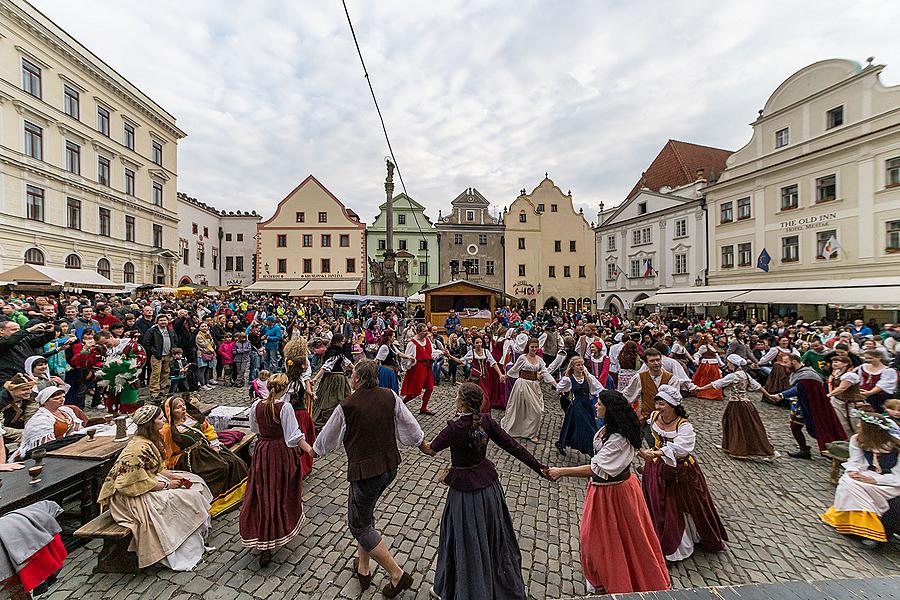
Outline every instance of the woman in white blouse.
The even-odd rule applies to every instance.
[[[481,409],[481,413],[489,413],[493,407],[501,408],[502,395],[498,386],[494,384],[498,381],[502,384],[506,378],[493,356],[489,351],[484,348],[484,338],[480,336],[475,336],[472,341],[472,346],[464,356],[458,359],[448,354],[449,359],[471,367],[470,376],[471,380],[477,382],[484,395],[484,401]]]
[[[589,477],[580,530],[581,562],[589,593],[599,592],[615,594],[669,589],[670,581],[660,545],[637,478],[633,477],[630,467],[641,446],[641,426],[634,411],[621,394],[615,391],[601,391],[596,404],[596,416],[604,421],[604,427],[599,430],[593,440],[594,455],[589,464],[577,467],[548,469],[548,477],[554,481],[562,477]]]
[[[863,351],[863,364],[855,370],[860,377],[860,393],[875,412],[882,413],[884,401],[892,397],[897,388],[898,375],[895,369],[884,364],[884,351],[880,348],[874,348]]]
[[[538,433],[540,428],[544,406],[540,382],[544,381],[555,386],[556,382],[549,372],[542,358],[537,355],[539,343],[537,338],[532,338],[527,343],[527,354],[521,355],[507,372],[507,376],[516,378],[508,402],[506,412],[500,425],[513,437],[530,439],[534,444],[539,441]]]
[[[573,393],[571,404],[566,412],[559,439],[555,446],[562,456],[566,456],[566,448],[570,447],[590,456],[593,452],[593,442],[597,429],[597,420],[595,416],[595,405],[597,396],[604,388],[598,379],[585,368],[585,361],[579,355],[571,359],[566,373],[556,385],[556,390],[561,393]]]
[[[788,371],[780,359],[782,354],[795,354],[799,356],[798,352],[790,346],[790,339],[786,337],[780,337],[776,345],[763,354],[757,362],[759,366],[767,375],[765,386],[766,391],[773,395],[781,392],[790,387]]]
[[[697,543],[706,551],[718,552],[724,549],[727,534],[715,508],[701,469],[693,455],[696,435],[683,406],[680,391],[673,386],[663,385],[658,388],[654,411],[648,418],[656,445],[653,449],[640,451],[639,455],[646,460],[642,483],[649,510],[666,560],[676,562],[691,556]]]

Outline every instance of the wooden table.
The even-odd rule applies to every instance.
[[[97,436],[92,440],[85,436],[76,442],[49,452],[48,457],[58,457],[79,460],[97,460],[104,461],[115,459],[128,443],[128,439],[116,442],[114,437],[108,436]]]
[[[8,472],[0,472],[0,479],[4,483],[0,489],[0,515],[29,505],[41,500],[48,499],[79,491],[81,495],[81,525],[85,524],[98,515],[99,511],[96,501],[99,491],[99,480],[107,461],[64,458],[48,455],[43,462],[44,468],[40,476],[40,483],[30,484],[31,479],[27,469],[35,464],[35,460],[26,460],[24,469]]]

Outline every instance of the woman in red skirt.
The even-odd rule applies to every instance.
[[[310,412],[314,395],[311,381],[312,377],[309,359],[309,349],[305,338],[300,337],[290,341],[285,347],[284,351],[285,363],[285,372],[289,381],[287,391],[283,400],[290,403],[294,410],[298,425],[306,442],[311,445],[315,442],[316,436],[315,429]],[[304,452],[301,456],[301,467],[302,477],[306,478],[313,469],[313,456]]]
[[[282,400],[288,385],[287,376],[280,372],[268,380],[268,399],[254,401],[249,414],[250,430],[258,434],[258,440],[252,458],[246,492],[240,514],[240,532],[243,546],[260,550],[259,567],[266,567],[271,559],[271,553],[286,544],[298,534],[305,520],[302,504],[301,454],[298,447],[311,457],[313,451],[300,430],[291,404]]]
[[[706,343],[700,346],[694,357],[695,361],[699,366],[691,380],[694,385],[701,388],[721,377],[721,368],[722,364],[717,347],[715,346],[712,334],[706,334]],[[697,397],[713,400],[723,400],[723,394],[721,390],[713,388],[708,389],[697,390],[692,393]]]
[[[484,348],[484,339],[478,335],[472,339],[472,347],[465,356],[459,359],[460,364],[466,364],[471,367],[470,380],[478,384],[482,390],[484,398],[480,413],[490,413],[492,408],[499,408],[502,402],[502,391],[499,386],[506,379],[490,352]]]
[[[580,532],[582,569],[590,592],[615,594],[670,589],[670,580],[660,545],[637,478],[632,475],[630,466],[641,447],[641,426],[634,411],[621,393],[612,390],[600,392],[595,413],[606,422],[594,438],[595,454],[590,464],[578,467],[550,468],[548,474],[553,481],[563,476],[590,477],[584,507]]]
[[[432,369],[433,353],[432,346],[427,334],[427,328],[425,324],[421,323],[416,326],[416,334],[409,342],[406,348],[406,354],[415,357],[415,362],[408,370],[402,382],[401,393],[403,400],[407,403],[424,391],[422,402],[419,413],[429,415],[435,414],[428,409],[428,402],[434,389],[434,382]]]

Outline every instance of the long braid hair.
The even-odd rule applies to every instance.
[[[269,393],[265,401],[265,408],[274,422],[280,423],[280,418],[275,409],[275,402],[281,398],[287,390],[288,378],[284,373],[278,373],[271,376],[267,382],[267,386]]]
[[[458,401],[463,412],[472,414],[469,438],[469,448],[475,448],[484,447],[488,441],[487,433],[483,429],[480,410],[484,399],[482,390],[480,386],[470,382],[462,383],[458,392]]]

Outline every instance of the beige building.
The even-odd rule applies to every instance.
[[[547,176],[529,195],[523,189],[504,214],[505,236],[505,291],[533,309],[557,306],[592,309],[596,295],[595,276],[596,254],[594,248],[594,232],[582,213],[574,209],[571,191],[565,194]]]
[[[176,119],[153,100],[28,3],[20,0],[0,0],[0,242],[0,272],[24,263],[95,270],[117,283],[152,283],[173,284],[177,242],[176,226],[177,142],[186,135],[176,126]]]
[[[719,312],[737,310],[761,317],[795,312],[810,320],[840,309],[878,319],[895,320],[900,303],[896,274],[900,268],[900,86],[884,87],[879,78],[883,65],[862,66],[850,60],[831,59],[811,64],[787,78],[770,96],[754,123],[750,142],[727,159],[726,168],[716,183],[705,188],[708,216],[709,288],[657,298],[659,304],[674,303],[704,303]]]
[[[311,174],[279,203],[273,216],[257,225],[256,282],[248,287],[248,291],[263,291],[275,293],[290,293],[295,296],[313,297],[342,292],[365,294],[366,282],[366,251],[365,226],[356,213],[349,209]]]

